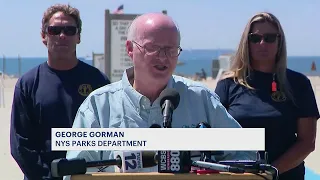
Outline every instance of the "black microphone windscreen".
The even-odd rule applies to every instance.
[[[157,155],[156,157],[157,153],[156,152],[148,151],[142,151],[142,160],[143,168],[145,168],[152,167],[157,165],[157,160],[156,162]]]
[[[56,159],[52,161],[51,166],[51,173],[53,177],[61,177],[66,175],[79,174],[85,174],[86,172],[86,163],[85,159],[73,159],[69,160],[64,158],[59,158],[61,159]]]
[[[172,103],[174,107],[175,110],[178,107],[180,99],[180,95],[179,94],[175,89],[171,88],[167,88],[163,90],[160,95],[160,104],[161,108],[162,106],[166,100],[170,100]]]

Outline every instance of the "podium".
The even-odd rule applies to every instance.
[[[272,175],[262,174],[257,175],[248,173],[240,174],[225,173],[209,174],[202,174],[198,175],[195,173],[176,174],[168,173],[163,173],[151,172],[149,173],[96,173],[80,175],[75,175],[71,176],[71,180],[111,180],[109,179],[116,180],[210,180],[264,180],[272,180]]]

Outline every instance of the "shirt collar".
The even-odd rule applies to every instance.
[[[138,112],[140,109],[140,107],[141,101],[144,98],[148,99],[137,91],[136,91],[130,83],[130,79],[133,79],[134,75],[134,69],[132,66],[124,71],[121,81],[122,81],[122,86],[124,90],[125,94],[130,100]],[[167,88],[173,88],[174,86],[174,80],[172,75],[166,87]],[[157,98],[154,103],[156,105],[160,103],[160,99]]]

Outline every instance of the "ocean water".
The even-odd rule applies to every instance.
[[[46,59],[48,58],[40,57],[26,57],[28,58],[21,57],[21,68],[19,71],[19,62],[18,57],[11,57],[9,58],[5,58],[5,61],[2,60],[4,59],[2,58],[0,58],[0,71],[4,72],[6,74],[15,76],[19,76],[19,74],[24,74],[25,73],[38,65],[48,60]],[[88,64],[93,65],[92,62],[94,61],[90,60],[86,60],[85,58],[78,58],[82,61]],[[5,62],[5,63],[6,64],[2,63]]]
[[[217,59],[219,54],[198,55],[198,53],[191,54],[182,54],[178,60],[185,64],[177,66],[175,72],[181,74],[191,76],[195,74],[196,72],[200,72],[202,68],[206,71],[208,76],[212,76],[212,60]],[[289,56],[288,59],[288,68],[302,73],[308,75],[320,75],[320,57],[314,56]],[[18,58],[14,57],[6,58],[5,65],[5,69],[3,69],[3,60],[0,56],[0,71],[4,71],[6,74],[18,76],[19,74],[19,65]],[[43,57],[36,57],[32,58],[28,57],[27,58],[21,57],[21,74],[23,74],[32,68],[46,61],[47,59]],[[91,65],[93,61],[83,58],[78,58],[81,60]],[[312,62],[315,62],[317,70],[312,72],[311,71]]]
[[[291,56],[293,57],[288,57],[287,65],[289,69],[300,72],[307,75],[320,75],[320,64],[320,57],[303,57]],[[195,60],[181,59],[181,63],[182,62],[186,63],[182,65],[176,67],[176,72],[188,75],[193,75],[197,72],[201,72],[200,71],[202,67],[206,71],[208,76],[212,76],[212,70],[211,72],[212,66],[212,59],[203,59]],[[317,69],[317,71],[315,71],[311,72],[311,68],[313,60],[315,62]]]
[[[217,59],[219,55],[233,52],[230,50],[193,50],[191,51],[183,51],[179,58],[179,61],[183,62],[183,65],[177,66],[176,73],[178,73],[191,76],[198,72],[203,68],[207,73],[208,77],[212,75],[211,69],[212,67],[212,60]],[[320,68],[320,57],[312,56],[292,56],[288,58],[288,68],[302,73],[308,75],[315,75],[320,76],[320,70],[318,69],[312,72],[311,71],[312,62],[315,62],[316,66]],[[19,76],[19,63],[17,57],[12,57],[6,58],[5,65],[5,69],[3,65],[3,60],[0,56],[0,71],[4,71],[5,73],[10,75]],[[20,74],[23,74],[41,63],[45,62],[47,60],[45,57],[41,57],[27,58],[21,57],[21,70]],[[306,173],[305,180],[320,180],[320,174],[317,174],[310,169],[306,169]],[[84,58],[78,58],[88,64],[92,65],[92,61]]]

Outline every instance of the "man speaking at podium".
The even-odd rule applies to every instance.
[[[107,85],[92,92],[80,107],[73,124],[73,128],[147,128],[154,124],[162,125],[163,117],[161,110],[159,94],[166,88],[173,88],[180,94],[180,102],[178,106],[175,110],[172,117],[172,128],[191,127],[203,121],[208,122],[212,128],[242,128],[227,112],[219,101],[219,97],[213,92],[200,83],[178,76],[173,75],[181,49],[180,44],[181,37],[178,28],[170,17],[161,13],[149,13],[137,17],[132,23],[129,29],[126,44],[127,55],[132,59],[134,65],[125,71],[121,80],[117,82]],[[67,159],[83,157],[88,161],[107,159],[113,159],[113,153],[105,151],[101,152],[93,151],[68,151],[67,155]],[[224,154],[224,159],[248,159],[253,160],[256,156],[255,152],[237,152],[229,151]],[[211,144],[210,137],[206,137]],[[108,168],[107,171],[112,171],[112,168]]]

